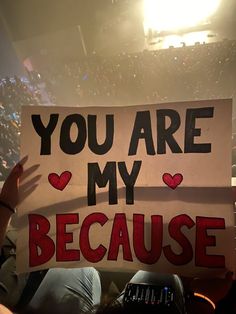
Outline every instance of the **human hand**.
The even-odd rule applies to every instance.
[[[22,197],[21,201],[27,197],[37,186],[37,182],[41,176],[39,175],[36,176],[31,179],[27,182],[25,182],[28,177],[39,167],[39,165],[35,165],[25,170],[23,168],[28,159],[28,155],[21,160],[21,161],[17,163],[11,171],[9,175],[3,185],[2,190],[0,194],[0,200],[14,210],[15,208],[19,203],[19,191],[21,191]],[[19,182],[20,178],[22,180],[22,184],[20,188],[19,187]]]
[[[12,215],[15,211],[16,206],[19,204],[19,193],[21,196],[21,201],[23,200],[37,188],[37,182],[42,175],[37,175],[32,178],[32,175],[36,169],[38,169],[39,165],[34,165],[23,171],[23,167],[29,157],[25,157],[18,163],[17,163],[10,173],[4,184],[2,189],[0,193],[0,249],[3,242],[8,224]],[[21,186],[19,189],[19,179],[23,180]],[[30,176],[30,178],[27,182],[26,179]]]
[[[2,190],[0,194],[0,201],[8,205],[13,209],[15,208],[18,202],[18,195],[19,179],[23,172],[23,167],[20,161],[18,164],[16,164],[10,173],[3,185]]]

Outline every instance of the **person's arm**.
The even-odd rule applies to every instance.
[[[10,174],[6,180],[1,191],[0,196],[0,250],[2,246],[2,245],[5,235],[7,227],[9,223],[11,217],[14,212],[18,202],[18,197],[19,197],[18,193],[19,179],[23,172],[23,167],[19,162],[12,170]]]

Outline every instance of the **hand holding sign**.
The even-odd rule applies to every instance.
[[[3,186],[1,193],[1,199],[8,204],[13,208],[14,208],[33,192],[37,186],[37,183],[41,176],[42,175],[37,175],[26,182],[26,179],[35,172],[39,168],[39,164],[34,165],[27,169],[22,170],[28,159],[28,156],[25,157],[15,165],[10,174],[6,180]],[[19,179],[21,181],[21,185],[19,188]],[[19,193],[21,197],[19,200]]]
[[[0,196],[1,206],[8,211],[1,211],[0,228],[0,248],[2,243],[5,236],[5,232],[11,216],[13,214],[16,207],[18,205],[23,201],[34,191],[37,186],[37,183],[40,177],[40,175],[34,177],[26,182],[24,182],[28,177],[31,174],[39,167],[39,165],[35,165],[29,168],[23,172],[23,167],[28,159],[28,155],[21,160],[21,161],[17,163],[11,171],[5,182],[1,191]],[[19,180],[24,183],[19,187]],[[18,198],[20,194],[21,198]]]

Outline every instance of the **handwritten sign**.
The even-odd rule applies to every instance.
[[[17,269],[21,272],[53,267],[77,267],[92,266],[103,268],[135,270],[141,269],[199,276],[224,273],[228,269],[233,271],[234,263],[232,257],[234,250],[233,237],[233,206],[230,194],[231,178],[231,100],[211,100],[203,101],[124,107],[97,107],[81,108],[28,106],[23,108],[22,117],[21,154],[29,156],[28,167],[40,163],[39,169],[28,179],[33,181],[33,176],[40,174],[41,178],[39,184],[28,197],[21,195],[24,200],[19,207],[19,240],[17,246]]]

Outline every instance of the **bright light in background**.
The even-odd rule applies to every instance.
[[[182,45],[184,42],[186,46],[192,46],[197,42],[201,43],[202,44],[205,42],[209,41],[208,35],[209,31],[202,31],[200,32],[192,32],[181,35],[169,35],[164,37],[162,41],[162,49],[166,49],[170,47],[171,46],[178,47],[182,47]]]
[[[143,0],[144,10],[144,28],[146,33],[148,29],[156,30],[158,32],[170,30],[177,30],[181,29],[195,26],[202,23],[206,22],[207,18],[216,12],[220,4],[221,0]]]

